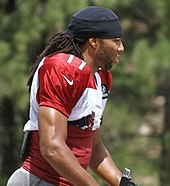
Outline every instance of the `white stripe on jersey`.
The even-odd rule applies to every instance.
[[[95,113],[93,129],[91,130],[95,130],[100,127],[101,119],[103,111],[102,108],[102,93],[99,89],[87,88],[86,88],[82,95],[72,110],[72,111],[68,119],[70,121],[72,121],[80,119],[88,115],[92,114],[93,111]]]
[[[98,72],[97,71],[94,75],[96,79],[96,85],[98,89],[102,92],[101,85],[101,78]]]
[[[82,62],[79,66],[78,68],[81,70],[83,69],[86,64],[86,62],[82,60]]]
[[[69,63],[71,63],[72,62],[75,56],[71,54],[70,55],[67,61]]]
[[[97,71],[94,75],[96,79],[96,85],[99,91],[100,90],[102,93],[102,88],[101,83],[102,85],[101,78],[98,72]],[[108,99],[102,99],[102,113],[104,111],[107,100]]]
[[[38,108],[39,106],[36,99],[37,90],[39,85],[38,80],[38,72],[39,68],[43,65],[45,58],[43,58],[39,64],[38,67],[35,72],[32,83],[31,89],[30,100],[30,104],[29,119],[27,123],[26,123],[24,127],[24,131],[29,130],[38,130],[38,119],[37,121],[38,115]]]

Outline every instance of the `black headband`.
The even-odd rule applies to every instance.
[[[90,6],[74,14],[71,19],[67,29],[66,32],[67,33],[76,37],[85,38],[95,37],[96,38],[121,38],[122,36],[122,31],[121,26],[119,22],[118,16],[115,13],[108,9],[97,6]]]

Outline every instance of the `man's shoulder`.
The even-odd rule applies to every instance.
[[[66,69],[72,71],[77,70],[75,71],[80,71],[80,72],[89,74],[90,73],[90,69],[86,63],[86,62],[79,58],[71,54],[61,53],[57,53],[59,54],[55,54],[49,57],[46,57],[44,61],[44,65],[47,66],[55,67],[61,69]]]
[[[103,78],[108,80],[108,81],[112,80],[112,75],[110,71],[109,70],[105,70],[101,69],[97,71],[101,78],[103,79]]]
[[[85,86],[89,80],[91,74],[89,66],[84,61],[77,57],[73,55],[69,54],[59,53],[60,54],[56,54],[49,57],[45,57],[42,65],[39,70],[39,76],[43,76],[47,75],[50,79],[54,79],[56,82],[56,79],[63,79],[63,75],[68,79],[70,79],[74,81],[77,86],[81,86],[79,85]]]

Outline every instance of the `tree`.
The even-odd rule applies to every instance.
[[[169,139],[170,129],[169,116],[169,70],[169,43],[170,38],[169,31],[170,25],[169,21],[170,15],[169,10],[170,0],[124,0],[120,1],[108,0],[92,0],[80,1],[74,0],[70,1],[64,0],[60,1],[52,0],[26,0],[22,2],[18,0],[8,0],[6,1],[0,1],[0,49],[1,53],[0,58],[0,141],[1,148],[0,155],[0,172],[1,174],[0,185],[4,185],[7,178],[19,164],[19,156],[23,125],[27,119],[29,103],[29,97],[26,85],[29,70],[36,59],[37,55],[42,51],[51,35],[57,31],[64,30],[69,20],[71,14],[79,9],[88,5],[100,5],[114,10],[120,17],[124,32],[125,53],[121,60],[122,62],[112,71],[113,77],[113,87],[105,113],[102,130],[104,139],[120,169],[126,166],[130,166],[134,172],[137,181],[144,186],[158,185],[158,169],[165,170],[160,172],[160,177],[161,185],[168,186],[169,179],[168,175],[169,171],[169,158],[170,154]],[[165,113],[155,103],[156,97],[161,97],[165,102]],[[161,125],[162,114],[165,114],[164,128]],[[149,132],[141,133],[143,125]],[[161,142],[163,147],[161,156],[159,155]],[[152,180],[148,182],[149,176],[147,175],[151,175]],[[160,157],[161,157],[160,167],[158,165]],[[101,181],[99,181],[101,185],[106,185]],[[139,176],[144,179],[138,180]],[[154,183],[153,179],[157,180]]]
[[[6,1],[0,1],[0,16],[4,18],[0,23],[0,48],[1,52],[0,59],[0,110],[0,129],[1,137],[0,144],[2,148],[0,152],[0,170],[2,179],[0,181],[0,185],[4,185],[6,178],[2,178],[8,176],[18,167],[20,162],[19,160],[20,146],[22,138],[22,128],[28,116],[29,98],[26,85],[29,71],[37,56],[45,46],[50,35],[65,28],[65,25],[70,14],[81,6],[85,6],[86,2],[75,3],[76,1],[67,2],[65,1],[58,1],[52,0],[48,1],[44,0],[28,1],[21,2],[16,0],[10,0]],[[73,2],[76,6],[71,6]]]

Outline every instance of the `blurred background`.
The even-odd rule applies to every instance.
[[[56,0],[0,0],[0,186],[5,186],[8,178],[14,170],[18,168],[22,163],[19,157],[21,142],[23,134],[22,129],[28,117],[29,101],[28,87],[26,85],[29,72],[38,55],[45,47],[50,36],[56,32],[65,30],[71,15],[80,9],[90,5],[99,5],[113,10],[120,18],[124,33],[123,41],[125,46],[125,51],[121,58],[121,62],[111,71],[113,75],[113,87],[104,115],[104,121],[101,129],[104,142],[110,151],[112,156],[120,170],[123,170],[125,166],[132,170],[132,179],[144,186],[170,186],[170,10],[170,0]],[[101,186],[107,185],[94,175]]]

